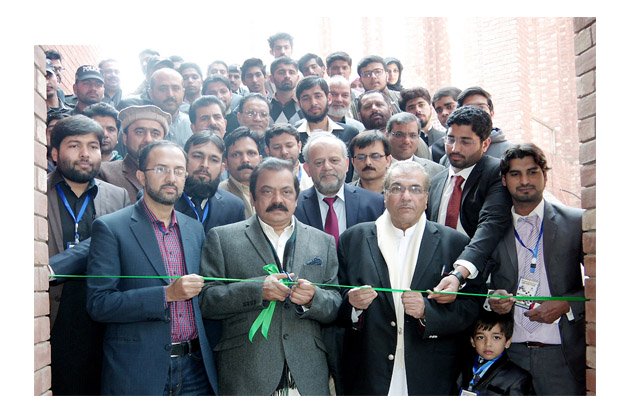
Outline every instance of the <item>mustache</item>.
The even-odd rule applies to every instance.
[[[285,205],[281,203],[276,203],[278,204],[273,204],[266,209],[267,214],[268,213],[276,210],[280,210],[288,213],[288,209]]]
[[[245,164],[241,164],[237,169],[239,171],[243,170],[244,169],[248,169],[253,170],[254,168],[251,164],[247,163],[243,163]]]
[[[362,171],[366,171],[370,170],[372,171],[376,171],[376,169],[374,167],[370,166],[366,165],[368,166],[365,166],[362,170]]]

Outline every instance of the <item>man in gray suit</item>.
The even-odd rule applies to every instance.
[[[326,358],[326,349],[321,336],[321,324],[331,322],[335,319],[341,300],[338,291],[319,287],[311,283],[336,284],[338,265],[335,246],[332,237],[310,226],[302,224],[293,216],[299,191],[298,181],[290,162],[268,157],[256,167],[250,179],[250,187],[256,214],[245,221],[211,229],[203,247],[200,272],[205,276],[251,280],[228,283],[208,283],[202,290],[201,305],[203,318],[224,320],[222,338],[215,348],[220,392],[224,395],[329,395],[329,373]],[[275,307],[266,339],[258,332],[252,340],[248,339],[250,329],[260,312],[269,308],[272,301]],[[280,273],[264,271],[267,264],[275,264]],[[284,278],[296,282],[288,285],[283,283]]]
[[[582,210],[549,203],[543,197],[548,168],[545,156],[541,149],[531,143],[513,146],[505,152],[501,162],[502,181],[512,198],[512,222],[492,255],[496,263],[491,275],[491,286],[496,294],[505,295],[511,294],[535,296],[584,296],[584,291],[580,265],[583,259],[582,240]],[[487,304],[499,314],[514,313],[514,330],[509,356],[512,361],[531,373],[537,395],[585,395],[585,305],[583,301],[572,302],[558,301],[532,302],[490,298]]]

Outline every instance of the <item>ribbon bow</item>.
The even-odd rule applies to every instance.
[[[276,300],[272,300],[269,304],[267,308],[263,309],[253,323],[249,331],[248,336],[251,343],[255,335],[259,328],[261,328],[261,333],[266,340],[267,338],[271,322],[275,308],[276,304]],[[263,269],[268,275],[281,273],[275,264],[268,264],[263,267]],[[288,278],[283,278],[285,279],[279,280],[282,282],[288,281]]]

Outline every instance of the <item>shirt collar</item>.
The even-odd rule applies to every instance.
[[[519,218],[525,217],[529,217],[535,215],[537,215],[540,219],[539,223],[540,221],[541,223],[544,217],[544,212],[545,204],[544,199],[542,199],[535,209],[526,216],[522,216],[516,213],[514,206],[513,205],[511,209],[513,220],[513,222],[516,229],[518,222]]]
[[[476,165],[477,164],[475,164],[471,166],[463,169],[458,172],[454,171],[452,166],[449,167],[448,172],[448,181],[452,176],[456,176],[458,175],[463,177],[465,181],[465,183],[472,171]]]
[[[327,117],[328,123],[328,128],[327,132],[331,132],[337,130],[343,130],[344,128],[335,122],[329,117]],[[309,135],[313,134],[312,133],[309,128],[308,121],[304,119],[300,126],[296,130],[301,133],[306,133]]]
[[[148,218],[152,223],[157,225],[160,227],[165,228],[164,223],[156,217],[146,204],[144,199],[142,197],[141,202],[148,216]],[[176,226],[177,222],[175,213],[175,209],[172,209],[170,224],[170,227]]]
[[[334,196],[336,196],[338,200],[339,199],[345,202],[344,191],[344,185],[342,185],[338,191]],[[323,199],[327,197],[334,197],[332,196],[328,196],[321,194],[315,187],[315,191],[319,202],[323,202]]]
[[[256,215],[260,225],[264,233],[271,239],[276,239],[280,237],[275,231],[273,227],[264,222],[260,217],[261,216]],[[284,229],[283,234],[286,233],[289,237],[293,232],[295,225],[295,219],[292,214],[290,224]]]

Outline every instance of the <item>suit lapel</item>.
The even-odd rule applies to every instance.
[[[461,206],[464,206],[465,199],[467,195],[471,190],[475,186],[477,186],[479,182],[479,178],[481,177],[484,167],[486,159],[484,155],[478,162],[473,169],[469,175],[464,186],[462,194],[462,199]],[[461,210],[462,213],[462,207]]]
[[[292,272],[296,275],[301,275],[301,269],[304,264],[304,261],[308,258],[310,258],[310,253],[308,249],[310,246],[310,234],[306,224],[305,225],[296,220],[295,224],[296,230],[296,241],[293,253],[293,258],[292,269],[288,272]]]
[[[163,261],[160,254],[160,250],[150,222],[145,212],[141,212],[144,209],[138,201],[134,206],[134,211],[132,212],[130,228],[138,244],[143,251],[145,256],[150,262],[156,272],[156,275],[162,276],[166,276],[167,274]],[[161,281],[164,285],[168,284],[167,279],[161,279]]]
[[[264,264],[276,263],[269,243],[266,239],[258,221],[256,215],[252,215],[247,221],[246,225],[245,234],[255,251],[261,259]]]
[[[516,246],[516,239],[514,233],[515,230],[513,222],[506,232],[504,236],[504,240],[505,254],[507,257],[511,272],[512,273],[501,273],[507,280],[504,286],[508,287],[513,287],[513,290],[516,290],[518,283],[518,277],[516,280],[512,278],[508,280],[508,276],[518,276],[518,261]],[[495,287],[498,288],[503,288],[501,287]]]
[[[219,193],[215,193],[212,198],[209,199],[208,203],[210,204],[209,211],[209,216],[205,225],[206,230],[216,226],[216,224],[220,222],[225,214],[225,210],[223,206],[223,202],[222,197]]]
[[[302,193],[302,207],[308,223],[312,227],[323,230],[321,214],[316,194],[315,188],[311,187]]]
[[[435,226],[426,221],[423,235],[414,272],[410,286],[412,290],[419,288],[425,273],[430,267],[431,262],[440,242],[440,235]]]
[[[557,263],[552,263],[552,260],[558,256],[553,254],[552,250],[558,239],[558,232],[557,215],[555,211],[549,203],[545,202],[544,208],[543,229],[543,255],[545,263],[545,268],[551,294],[561,292],[557,286],[553,285],[558,283],[548,276],[556,274],[557,273],[558,265]]]
[[[345,185],[344,188],[345,204],[346,222],[346,229],[357,224],[358,213],[360,206],[359,199],[359,195],[356,191],[356,189],[348,185]]]
[[[430,196],[428,200],[429,209],[430,215],[429,219],[434,222],[438,222],[438,216],[444,187],[447,179],[447,175],[443,176],[441,173],[441,179],[433,182],[430,191]],[[444,171],[447,172],[447,170]]]
[[[377,231],[374,225],[372,229],[372,235],[367,236],[366,238],[372,260],[375,266],[375,271],[380,282],[376,285],[373,280],[374,286],[391,288],[391,285],[388,270],[385,259],[384,259],[378,246]],[[379,297],[387,302],[388,306],[395,312],[394,303],[391,292],[379,292]]]

